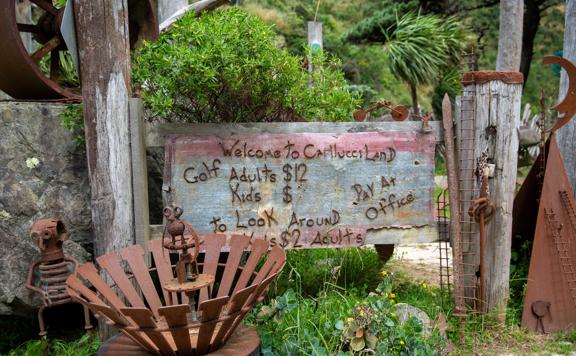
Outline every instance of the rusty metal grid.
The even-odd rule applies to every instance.
[[[437,198],[436,205],[436,216],[438,227],[439,277],[440,275],[441,300],[441,305],[444,310],[449,305],[453,295],[452,253],[452,251],[450,247],[451,241],[449,214],[449,203],[448,190],[444,188]]]

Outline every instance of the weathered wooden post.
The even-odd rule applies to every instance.
[[[511,244],[512,210],[515,188],[517,164],[518,138],[523,77],[520,72],[500,72],[484,71],[465,73],[463,77],[463,92],[461,100],[458,126],[460,186],[460,209],[463,245],[465,298],[469,306],[474,306],[481,311],[495,311],[500,319],[504,321],[509,289],[509,276]],[[489,220],[490,208],[476,210],[476,218],[469,215],[470,207],[485,195],[493,207],[494,215]],[[488,183],[482,195],[482,180]]]
[[[75,0],[74,4],[78,40],[87,154],[91,193],[91,201],[95,255],[99,256],[106,253],[134,243],[134,224],[129,112],[129,101],[131,87],[127,0],[105,0],[96,2],[88,0]]]
[[[569,179],[573,189],[576,193],[576,120],[571,120],[568,124],[558,130],[557,136],[560,150],[566,170]],[[565,25],[564,36],[563,57],[576,64],[576,0],[567,0],[565,11]],[[569,83],[569,79],[564,70],[561,75],[559,98],[564,98],[567,92]]]
[[[308,32],[308,45],[309,49],[308,62],[308,68],[309,72],[313,72],[315,70],[314,59],[315,57],[323,48],[322,22],[309,21],[307,26]]]

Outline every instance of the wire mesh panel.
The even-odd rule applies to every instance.
[[[448,189],[444,189],[437,197],[436,206],[436,213],[438,228],[439,273],[440,278],[441,298],[441,304],[443,308],[449,304],[453,294],[452,265],[452,250],[450,246],[451,241],[450,230],[450,221]]]

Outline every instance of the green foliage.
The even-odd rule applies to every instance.
[[[449,94],[448,95],[452,103],[455,102],[456,96],[460,95],[461,89],[461,73],[458,67],[454,66],[443,73],[440,79],[436,85],[433,92],[432,99],[432,108],[434,113],[436,117],[441,118],[442,116],[442,102],[445,94]]]
[[[417,354],[426,355],[435,354],[439,346],[437,334],[428,339],[421,335],[422,326],[418,320],[412,318],[402,325],[397,320],[393,310],[396,296],[393,292],[393,278],[388,274],[374,291],[366,295],[358,290],[351,288],[345,290],[327,282],[317,299],[305,298],[291,289],[258,310],[253,312],[248,321],[257,322],[262,344],[263,355],[284,355],[307,354],[311,355],[346,354],[354,354],[361,351],[379,354],[396,354],[400,355]]]
[[[380,5],[380,10],[369,17],[364,19],[346,32],[345,39],[353,43],[379,42],[383,43],[386,42],[386,32],[393,32],[396,26],[398,17],[401,17],[410,12],[417,12],[419,9],[419,1],[413,0],[396,1],[392,0],[383,0]]]
[[[61,125],[65,128],[71,131],[73,135],[73,139],[74,143],[80,146],[84,146],[85,144],[84,128],[83,113],[83,108],[81,104],[69,104],[64,111],[60,114],[61,121]]]
[[[276,295],[281,295],[289,289],[293,289],[303,295],[316,297],[323,289],[324,283],[328,282],[343,288],[372,289],[378,284],[379,280],[378,272],[381,267],[381,263],[377,254],[373,248],[347,248],[343,249],[321,249],[287,250],[287,264],[284,271],[274,283],[270,291]]]
[[[80,82],[70,53],[66,51],[60,51],[58,54],[58,58],[60,65],[60,71],[58,81],[57,79],[58,84],[64,87],[72,87],[72,88],[80,86]],[[50,64],[52,57],[50,56],[44,56],[38,64],[41,71],[48,76],[50,72]]]
[[[447,68],[458,62],[460,53],[463,45],[464,35],[458,22],[453,18],[442,18],[432,15],[417,15],[410,13],[398,19],[394,28],[385,32],[386,39],[384,43],[385,50],[390,60],[390,69],[392,73],[404,81],[413,85],[429,84],[436,80]]]
[[[324,121],[342,121],[351,119],[351,114],[358,104],[358,99],[347,90],[347,84],[342,73],[338,69],[338,62],[320,53],[313,60],[318,70],[311,75],[303,68],[302,59],[276,47],[274,32],[258,18],[239,8],[233,8],[204,14],[198,19],[191,13],[179,20],[170,31],[161,35],[158,41],[145,44],[134,59],[133,77],[137,85],[142,87],[145,102],[149,105],[156,116],[171,121],[207,122],[268,121],[319,120]]]
[[[60,340],[53,340],[51,341],[44,337],[38,340],[30,340],[12,350],[7,354],[10,356],[39,356],[43,355],[66,356],[89,356],[96,355],[101,343],[98,338],[88,333],[77,340],[68,342]]]

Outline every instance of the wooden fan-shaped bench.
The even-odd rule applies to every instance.
[[[184,293],[168,293],[162,286],[175,279],[174,267],[177,257],[171,255],[162,246],[162,240],[149,241],[149,254],[138,244],[121,249],[118,253],[110,253],[96,258],[100,270],[92,263],[83,264],[77,270],[77,274],[69,277],[66,282],[68,291],[72,298],[90,308],[96,316],[116,326],[123,334],[115,346],[109,344],[104,348],[117,351],[119,346],[127,355],[129,350],[142,350],[140,354],[185,355],[203,355],[218,350],[228,341],[244,345],[242,350],[236,349],[234,354],[248,354],[258,347],[259,341],[255,332],[239,327],[243,318],[255,304],[262,300],[269,286],[284,266],[286,258],[284,250],[277,246],[270,249],[267,241],[237,235],[205,234],[198,261],[199,273],[215,276],[215,281],[211,288],[203,288],[196,294],[198,320],[190,320],[191,309],[188,298]],[[246,343],[245,337],[257,338],[250,346]]]

